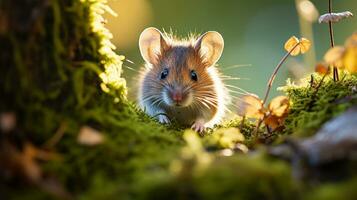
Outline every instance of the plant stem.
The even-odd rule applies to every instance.
[[[242,120],[240,126],[240,131],[242,131],[244,126],[245,120],[246,117],[244,116],[243,115]]]
[[[300,45],[300,42],[298,43],[288,52],[283,56],[285,57],[283,57],[275,68],[272,75],[271,76],[268,82],[266,91],[265,96],[263,102],[263,106],[266,103],[268,96],[272,86],[274,80],[276,76],[278,71],[282,65],[291,53],[296,47]]]
[[[315,90],[311,97],[310,104],[309,102],[307,110],[310,111],[312,107],[314,102],[317,95],[317,93],[319,90],[319,89],[322,85],[324,81],[324,80],[326,77],[328,73],[324,74],[324,75],[315,89]]]
[[[289,56],[295,49],[296,47],[300,45],[300,42],[298,42],[298,43],[294,45],[292,49],[286,53],[275,68],[267,84],[267,87],[265,95],[263,102],[263,106],[264,106],[266,102],[270,91],[274,80],[276,76],[279,69],[280,69],[282,65]],[[258,120],[256,127],[253,133],[254,137],[257,139],[258,136],[257,135],[259,128],[261,125],[265,117],[264,115],[264,117]]]
[[[332,21],[329,21],[328,25],[329,25],[330,42],[331,49],[332,48],[334,47],[334,38],[333,34],[334,36],[333,30]],[[337,67],[333,66],[333,78],[335,82],[339,80],[339,76]],[[328,11],[331,16],[332,10],[332,0],[329,0]]]

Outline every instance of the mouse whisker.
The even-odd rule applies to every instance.
[[[145,97],[140,101],[145,102],[147,102],[154,99],[155,101],[156,98],[152,96],[148,96],[150,97]]]
[[[150,102],[151,105],[155,105],[157,101],[161,101],[161,97],[158,95],[154,95],[152,96],[148,96],[143,98],[142,101],[143,102]]]
[[[201,96],[197,97],[199,98],[207,100],[210,100],[216,102],[217,101],[215,97],[213,95],[212,97],[208,96]]]
[[[196,93],[196,96],[201,97],[209,98],[215,100],[216,100],[217,97],[216,96],[209,93],[204,93],[200,92],[202,93]]]
[[[225,86],[237,89],[247,94],[248,94],[250,93],[245,90],[239,87],[233,85],[225,84]]]
[[[246,95],[247,93],[237,91],[231,90],[227,90],[230,92],[243,95]]]
[[[151,103],[151,106],[153,106],[157,104],[158,107],[161,103],[163,101],[161,99],[157,99]]]
[[[251,64],[236,64],[238,65],[233,65],[225,67],[221,67],[222,71],[233,69],[239,68],[242,67],[250,67],[253,65]]]
[[[208,105],[203,101],[201,101],[200,104],[201,104],[208,108],[209,109],[210,108],[209,105]]]
[[[205,103],[201,101],[199,101],[195,104],[199,107],[199,110],[206,109],[211,109],[210,106]]]
[[[133,68],[126,65],[121,65],[123,66],[130,70],[135,72],[139,72],[139,71]]]
[[[197,97],[197,98],[201,103],[205,103],[211,105],[213,107],[217,108],[217,105],[215,103],[217,102],[213,102],[203,98]]]
[[[252,80],[250,78],[236,77],[232,77],[226,76],[228,77],[223,77],[220,79],[224,81],[235,80]]]
[[[201,84],[203,85],[196,85],[191,87],[195,88],[199,88],[201,89],[208,88],[212,88],[215,86],[211,85],[205,85]]]

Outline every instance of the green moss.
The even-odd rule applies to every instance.
[[[321,126],[325,122],[341,113],[353,105],[356,105],[357,101],[356,95],[357,77],[353,75],[345,74],[341,81],[335,82],[328,76],[321,82],[322,77],[316,74],[313,74],[314,78],[314,86],[311,88],[309,78],[302,80],[303,85],[295,85],[288,81],[287,86],[281,88],[287,95],[290,99],[292,104],[289,114],[285,121],[285,128],[284,132],[289,134],[293,133],[297,135],[306,136],[314,134]],[[321,84],[320,88],[318,85]]]
[[[24,142],[30,142],[41,148],[61,127],[65,127],[63,136],[51,150],[60,154],[60,159],[40,163],[42,169],[46,175],[55,177],[76,199],[173,199],[217,199],[223,197],[230,199],[257,199],[287,199],[293,197],[298,198],[304,192],[292,178],[288,164],[268,157],[261,150],[257,150],[257,156],[235,154],[231,157],[222,157],[218,150],[229,147],[239,141],[250,147],[255,140],[251,135],[255,125],[247,121],[241,126],[240,119],[232,120],[212,129],[204,139],[194,137],[200,148],[196,152],[189,148],[182,137],[184,128],[175,124],[169,126],[161,125],[138,109],[135,105],[127,101],[125,81],[121,76],[122,58],[114,53],[114,47],[110,42],[110,32],[104,28],[101,16],[104,11],[111,12],[103,0],[76,0],[26,1],[19,6],[17,1],[0,1],[0,44],[4,47],[0,49],[0,96],[6,98],[0,98],[0,112],[15,112],[17,120],[16,129],[10,134],[0,137],[0,144],[6,140],[15,141],[20,148]],[[334,99],[351,95],[351,88],[356,82],[355,76],[346,76],[344,80],[336,84],[327,79],[311,102],[313,92],[306,87],[287,86],[286,90],[293,103],[291,115],[287,119],[287,132],[306,129],[315,130],[325,121],[350,106],[353,101],[335,104]],[[16,181],[22,177],[15,177],[10,181],[0,175],[0,193],[12,199],[24,199],[23,194],[28,199],[48,199],[49,193],[33,185]],[[84,125],[92,127],[101,132],[106,140],[101,144],[90,147],[77,143],[78,130]],[[237,135],[228,134],[231,139],[222,141],[222,128],[239,127],[246,140],[242,141]],[[184,168],[175,171],[175,164]],[[308,111],[303,110],[311,103]],[[323,116],[317,120],[315,116]]]
[[[0,43],[5,47],[1,48],[0,89],[1,97],[0,104],[0,112],[15,112],[17,120],[17,129],[11,134],[9,139],[19,138],[20,144],[29,141],[38,146],[44,145],[62,125],[66,126],[63,137],[53,149],[62,156],[60,160],[52,160],[41,165],[46,174],[51,174],[58,178],[65,188],[76,196],[95,186],[98,179],[102,179],[108,181],[115,180],[115,184],[122,185],[125,189],[135,180],[135,176],[148,173],[166,167],[182,142],[178,131],[168,129],[158,124],[138,111],[134,105],[126,101],[125,80],[120,77],[121,73],[122,58],[113,52],[113,47],[109,40],[111,36],[109,31],[104,28],[101,16],[103,11],[110,11],[103,0],[63,1],[53,0],[48,2],[26,3],[20,8],[15,1],[2,1],[0,5],[0,12],[11,24],[6,31],[0,33]],[[77,138],[79,130],[82,125],[88,125],[102,132],[106,139],[104,144],[93,147],[78,145]],[[13,195],[22,195],[15,192],[23,186],[11,187],[6,193]],[[39,16],[33,19],[28,17],[32,11],[36,11]],[[39,196],[33,193],[33,199]]]
[[[216,157],[213,162],[205,168],[198,171],[189,167],[193,161],[182,161],[186,169],[178,174],[162,176],[155,176],[146,179],[146,184],[142,185],[142,199],[219,199],[223,197],[226,199],[299,199],[299,185],[293,182],[288,165],[282,161],[272,160],[262,155],[251,156],[241,155],[238,154],[232,157]]]
[[[341,183],[333,183],[322,185],[322,186],[315,189],[308,193],[306,193],[304,199],[311,200],[329,200],[342,199],[351,200],[356,198],[357,194],[356,188],[357,184],[357,182],[356,177],[352,179]]]

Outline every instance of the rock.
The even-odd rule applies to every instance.
[[[337,117],[325,123],[319,131],[314,136],[301,140],[291,139],[287,139],[286,143],[269,149],[269,153],[274,156],[291,161],[294,176],[300,179],[305,179],[303,178],[323,180],[338,179],[351,175],[351,173],[356,174],[357,171],[355,167],[357,163],[357,107],[352,107],[344,113]]]
[[[357,160],[357,107],[353,107],[338,117],[331,120],[325,123],[323,127],[312,137],[304,140],[299,143],[301,150],[307,157],[309,164],[314,165],[318,165],[336,160],[346,159],[349,160]]]

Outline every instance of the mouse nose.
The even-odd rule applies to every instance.
[[[180,103],[182,101],[183,97],[183,96],[182,92],[178,90],[174,90],[172,93],[172,100],[176,102],[176,103]]]

